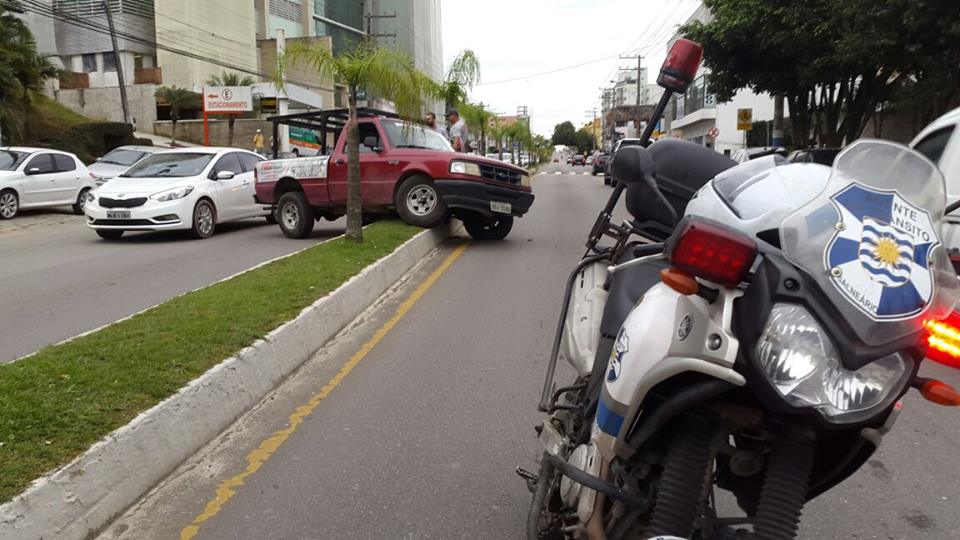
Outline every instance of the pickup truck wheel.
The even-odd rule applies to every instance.
[[[475,239],[480,240],[503,240],[510,232],[514,222],[513,216],[499,215],[491,218],[487,218],[479,215],[472,215],[463,218],[464,227],[469,235]]]
[[[300,239],[308,237],[312,232],[315,222],[315,215],[303,192],[288,192],[282,195],[277,206],[276,216],[282,232],[289,238]]]
[[[395,196],[395,205],[398,213],[403,220],[409,224],[426,228],[432,227],[440,223],[446,215],[446,206],[432,181],[426,176],[417,175],[406,179],[399,187]]]

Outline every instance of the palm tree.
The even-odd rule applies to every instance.
[[[483,151],[482,153],[487,153],[487,127],[494,114],[485,108],[484,104],[461,103],[460,108],[460,112],[469,127],[474,130]]]
[[[491,137],[495,140],[498,152],[498,159],[503,160],[503,146],[502,148],[503,139],[506,135],[507,127],[503,124],[502,119],[498,116],[493,116],[489,121],[487,129]]]
[[[432,83],[427,75],[416,69],[411,58],[405,53],[396,49],[379,47],[373,42],[366,41],[360,43],[351,51],[334,56],[333,52],[322,44],[311,44],[300,42],[292,43],[280,57],[274,83],[283,88],[283,75],[289,65],[297,64],[311,66],[323,77],[334,77],[346,85],[348,89],[348,107],[347,134],[348,164],[347,214],[346,238],[362,243],[362,203],[359,152],[359,134],[357,105],[358,93],[361,88],[393,101],[398,114],[407,118],[415,118],[420,116],[425,95],[439,97],[436,83]]]
[[[205,84],[215,86],[250,86],[254,84],[254,79],[249,76],[241,76],[236,73],[224,71],[221,75],[213,75]],[[234,131],[236,115],[231,114],[228,118],[228,146],[233,146]]]
[[[441,93],[444,100],[446,109],[448,110],[466,102],[467,90],[480,81],[480,63],[478,58],[472,50],[467,49],[462,51],[454,60],[447,71],[444,81],[441,86]]]
[[[0,4],[0,126],[7,128],[7,138],[16,138],[22,135],[29,113],[31,92],[42,90],[44,79],[57,76],[58,71],[48,60],[37,53],[36,44],[30,31],[21,19],[17,18],[14,14],[24,12],[17,1],[7,1]]]
[[[187,89],[174,86],[170,87],[164,86],[158,88],[155,93],[155,97],[169,105],[169,114],[171,122],[171,147],[175,144],[176,129],[180,116],[181,110],[185,108],[197,108],[200,104],[200,95]]]

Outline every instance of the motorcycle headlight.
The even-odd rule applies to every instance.
[[[193,186],[185,186],[183,187],[175,188],[153,194],[149,198],[161,202],[184,198],[192,192],[194,188]]]
[[[756,356],[763,373],[782,397],[793,406],[815,408],[829,421],[836,423],[851,423],[869,418],[877,408],[887,405],[895,396],[894,392],[908,374],[907,362],[897,353],[877,360],[856,371],[843,367],[833,343],[814,318],[801,306],[777,303],[772,310],[767,324],[756,346]]]
[[[477,176],[481,176],[480,168],[478,164],[464,161],[451,161],[449,169],[451,173]]]

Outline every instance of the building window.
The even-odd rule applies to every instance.
[[[143,55],[139,54],[135,54],[134,57],[134,68],[138,70],[143,68],[144,67],[143,62]]]
[[[300,1],[288,0],[269,0],[269,10],[270,14],[290,21],[297,22],[301,21],[301,13],[302,7]]]
[[[117,59],[114,52],[104,52],[103,55],[103,70],[106,72],[117,71]]]
[[[96,55],[92,53],[88,54],[82,54],[82,60],[83,72],[88,73],[97,72],[97,66]]]

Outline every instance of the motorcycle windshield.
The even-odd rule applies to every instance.
[[[960,291],[957,279],[941,240],[943,214],[946,202],[944,180],[938,168],[925,157],[900,144],[876,140],[861,140],[851,145],[837,156],[825,188],[819,195],[784,219],[780,227],[782,251],[789,260],[812,276],[863,342],[869,345],[879,345],[920,331],[925,320],[943,318],[951,311]]]

